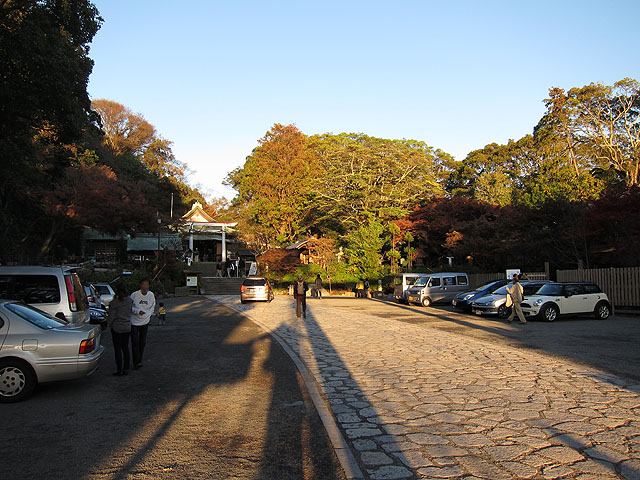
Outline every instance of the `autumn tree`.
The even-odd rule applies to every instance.
[[[295,240],[308,228],[310,221],[309,216],[312,196],[311,186],[317,175],[317,163],[307,146],[307,138],[293,125],[275,124],[258,143],[258,145],[247,158],[243,166],[236,169],[227,176],[226,183],[237,191],[237,195],[233,201],[234,205],[240,206],[246,215],[246,228],[258,230],[263,233],[266,243],[276,245],[284,245]]]

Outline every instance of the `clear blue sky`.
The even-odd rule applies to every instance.
[[[361,132],[378,137],[419,139],[462,160],[469,151],[530,133],[545,109],[542,103],[550,86],[567,88],[598,82],[610,84],[624,77],[640,78],[640,43],[637,33],[640,4],[637,0],[435,1],[240,1],[96,0],[96,4],[105,21],[89,52],[96,64],[88,87],[92,98],[109,98],[143,114],[163,136],[173,141],[175,154],[196,172],[189,179],[215,194],[233,195],[220,184],[228,171],[242,164],[260,137],[275,123],[294,123],[306,134],[330,132]]]

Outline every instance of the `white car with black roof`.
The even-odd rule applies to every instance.
[[[523,313],[529,318],[537,318],[548,321],[553,321],[562,316],[592,314],[599,319],[605,319],[609,317],[612,309],[611,304],[607,296],[597,284],[592,282],[573,282],[571,283],[550,283],[545,285],[533,295],[528,295],[521,305]]]

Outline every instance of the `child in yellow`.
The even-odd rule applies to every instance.
[[[164,305],[165,304],[161,302],[160,301],[158,310],[157,315],[159,319],[159,325],[164,325],[166,320],[166,310]]]

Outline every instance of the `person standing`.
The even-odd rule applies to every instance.
[[[315,280],[315,284],[314,286],[317,298],[321,298],[322,296],[322,280],[320,274],[317,274],[317,276]]]
[[[217,262],[216,267],[216,275],[217,277],[221,277],[222,275],[222,267],[221,263],[223,262]]]
[[[239,276],[244,277],[246,276],[245,272],[246,268],[246,263],[244,259],[240,256],[238,262]]]
[[[525,324],[526,320],[523,313],[521,308],[521,304],[523,300],[523,288],[519,281],[518,276],[514,274],[512,285],[506,287],[507,293],[507,300],[511,299],[511,307],[512,307],[510,315],[507,320],[510,324],[513,320],[515,315],[517,314],[521,324]]]
[[[129,342],[131,327],[130,317],[131,315],[132,301],[123,285],[116,286],[116,295],[109,305],[109,311],[107,320],[107,324],[111,331],[117,370],[113,375],[120,376],[126,375],[130,365]]]
[[[301,315],[301,311],[304,318],[306,318],[306,293],[308,290],[308,286],[306,282],[304,282],[303,277],[299,274],[297,281],[294,285],[294,297],[296,301],[296,311],[298,319]]]
[[[142,367],[142,359],[146,343],[147,332],[149,324],[150,318],[153,314],[155,309],[155,295],[149,290],[150,284],[149,279],[143,279],[140,283],[140,289],[131,294],[132,305],[131,310],[131,329],[132,351],[134,369],[138,369]]]
[[[364,297],[366,298],[370,298],[370,284],[368,279],[365,279],[364,284]]]

